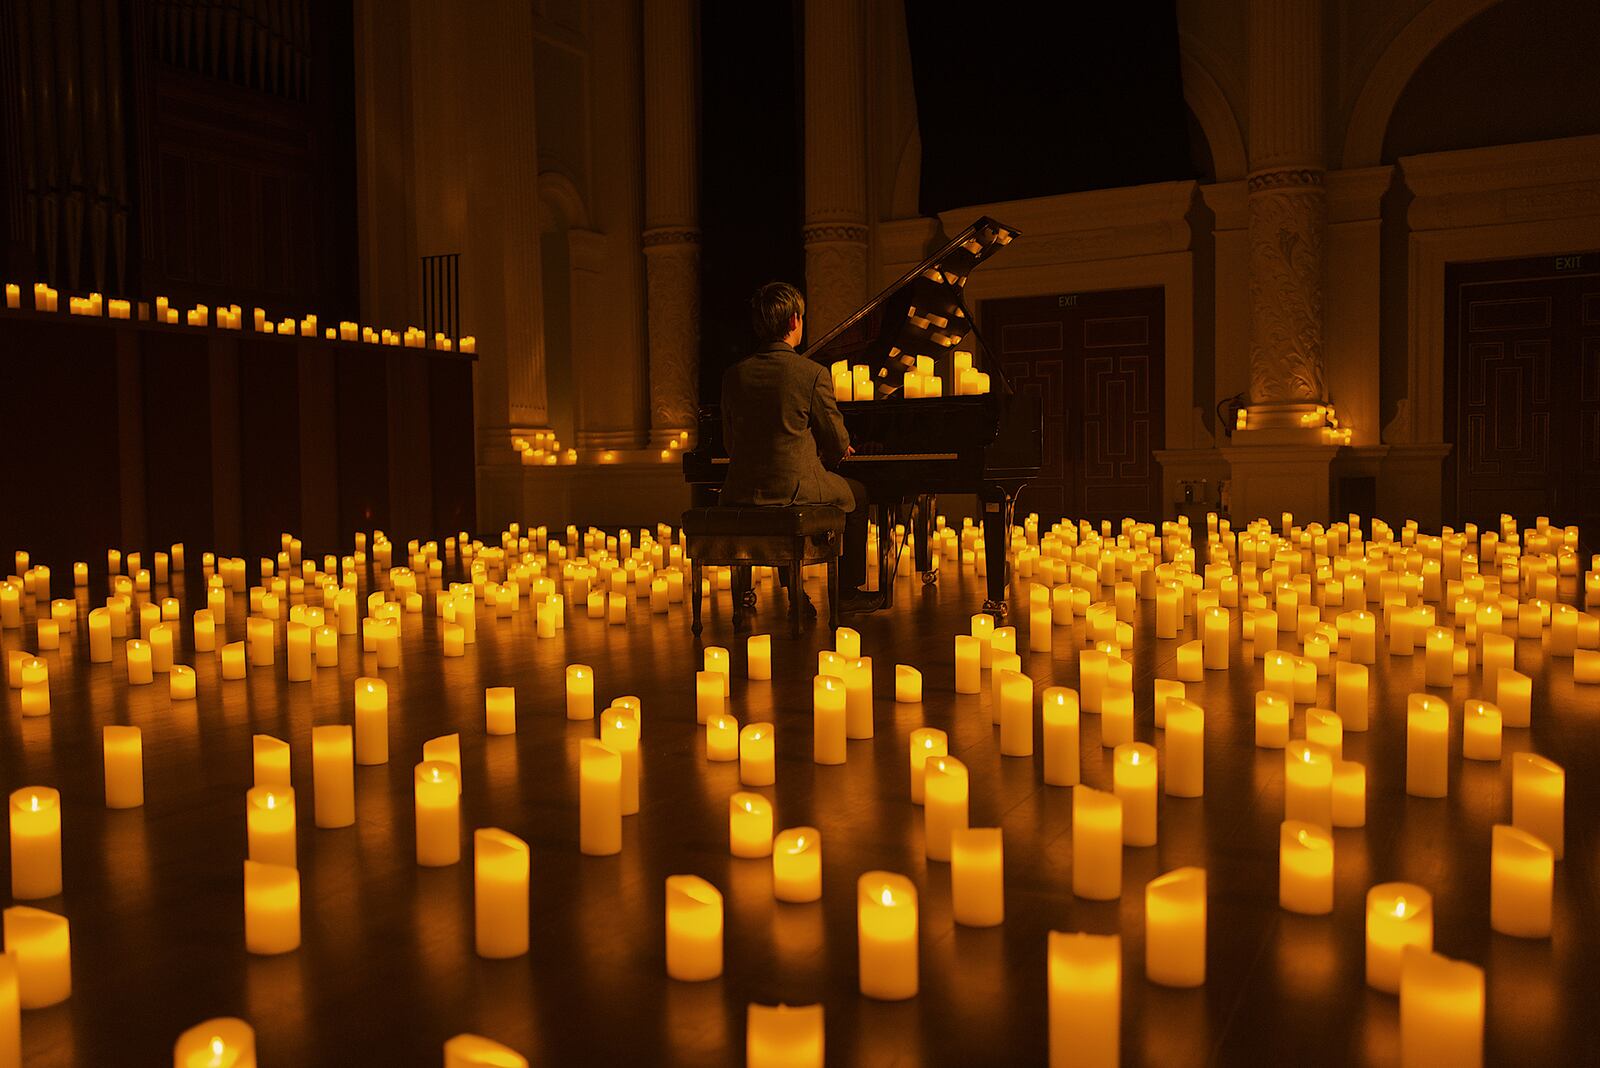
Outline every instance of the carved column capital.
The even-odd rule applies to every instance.
[[[1318,172],[1280,171],[1251,178],[1249,234],[1250,245],[1251,351],[1250,405],[1289,404],[1317,404],[1326,400],[1323,367],[1322,296],[1322,252],[1326,218],[1326,200]]]

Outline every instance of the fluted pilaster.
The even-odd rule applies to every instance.
[[[803,233],[806,255],[807,337],[818,338],[866,301],[868,262],[866,195],[864,29],[861,0],[809,0],[805,5],[804,79],[805,83],[805,215]]]
[[[698,226],[698,136],[695,93],[696,39],[695,0],[653,0],[644,6],[645,144],[645,226],[643,237],[647,285],[652,446],[663,447],[673,437],[696,426],[696,385],[699,341],[700,237]]]

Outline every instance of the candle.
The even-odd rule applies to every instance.
[[[1033,684],[1030,678],[1019,671],[1007,671],[997,672],[999,691],[1000,751],[1003,756],[1031,757],[1033,753]]]
[[[852,660],[860,658],[860,633],[853,629],[841,626],[836,629],[835,636],[835,649],[839,655],[847,660]]]
[[[529,946],[529,909],[530,851],[526,842],[502,829],[490,827],[474,830],[474,884],[475,948],[478,956],[490,959],[505,959],[527,954]]]
[[[1305,717],[1305,736],[1307,741],[1327,749],[1336,760],[1342,755],[1342,721],[1336,713],[1321,709],[1307,709]]]
[[[621,848],[622,790],[621,758],[616,751],[595,739],[585,739],[580,744],[580,851],[586,855],[601,856],[619,853]]]
[[[1073,786],[1080,782],[1079,730],[1080,711],[1077,691],[1063,687],[1048,687],[1042,696],[1043,746],[1043,778],[1046,785]]]
[[[485,694],[486,734],[498,736],[514,734],[516,730],[515,687],[505,686],[487,688]]]
[[[1495,931],[1516,937],[1545,938],[1551,934],[1552,893],[1555,855],[1547,843],[1534,835],[1510,825],[1495,825],[1492,830],[1491,877],[1491,926]]]
[[[1202,641],[1190,641],[1179,646],[1177,650],[1177,662],[1176,673],[1178,680],[1198,682],[1203,680],[1204,671],[1203,646]]]
[[[1285,772],[1284,819],[1302,821],[1326,828],[1332,828],[1333,756],[1328,750],[1312,742],[1296,740],[1287,743],[1284,756]]]
[[[999,828],[962,828],[952,831],[951,850],[952,909],[955,922],[967,926],[986,927],[1000,924],[1004,917],[1003,894],[1003,854],[1002,833]]]
[[[1167,987],[1195,987],[1204,984],[1206,948],[1206,873],[1200,867],[1183,867],[1153,879],[1145,887],[1145,969],[1150,981]]]
[[[918,993],[918,911],[916,889],[905,876],[883,871],[869,871],[859,877],[857,899],[859,986],[864,996],[880,1000],[905,1000]]]
[[[770,856],[773,846],[773,808],[764,796],[740,790],[731,796],[729,802],[730,851],[733,856],[744,858],[760,858]]]
[[[1112,748],[1132,741],[1134,736],[1133,699],[1131,689],[1118,685],[1108,685],[1102,693],[1101,702],[1101,741],[1103,747]],[[1113,665],[1127,663],[1119,659],[1113,661]]]
[[[1157,840],[1157,755],[1154,747],[1144,743],[1126,742],[1117,745],[1114,750],[1113,784],[1114,794],[1121,801],[1123,845],[1138,847],[1154,845]]]
[[[48,715],[50,708],[47,662],[38,657],[19,656],[18,667],[18,680],[21,686],[21,713],[25,716]]]
[[[870,739],[873,735],[872,666],[870,657],[861,657],[847,663],[843,676],[846,694],[846,737],[852,739]]]
[[[800,1006],[767,1006],[750,1003],[747,1010],[746,1068],[824,1068],[824,1006],[820,1004]]]
[[[236,1018],[219,1018],[206,1021],[182,1033],[175,1044],[173,1062],[174,1068],[257,1068],[254,1030],[244,1021]]]
[[[1029,612],[1029,650],[1033,652],[1050,652],[1052,647],[1052,612],[1047,598],[1041,602],[1031,604]]]
[[[267,666],[275,664],[275,646],[276,624],[271,618],[252,617],[247,620],[246,629],[246,638],[250,664],[258,666]]]
[[[740,729],[738,742],[741,784],[748,786],[771,786],[775,781],[775,742],[773,725],[765,723],[752,723]]]
[[[1279,846],[1280,906],[1287,911],[1310,915],[1322,915],[1331,912],[1333,896],[1334,842],[1329,830],[1317,825],[1296,820],[1287,820],[1281,824]]]
[[[1366,978],[1368,985],[1380,991],[1394,994],[1399,990],[1402,952],[1406,946],[1413,946],[1431,952],[1433,941],[1432,896],[1422,887],[1406,883],[1394,882],[1375,885],[1368,891],[1366,911]]]
[[[438,760],[426,760],[414,766],[415,839],[417,863],[421,866],[435,867],[453,865],[460,860],[459,810],[460,782],[458,769],[452,765]]]
[[[1558,861],[1564,857],[1564,809],[1565,773],[1562,767],[1543,757],[1530,753],[1516,753],[1512,759],[1512,826],[1537,837],[1549,846]]]
[[[1102,697],[1106,683],[1108,655],[1100,649],[1086,649],[1079,652],[1079,689],[1082,711],[1098,715],[1102,710]]]
[[[1049,1056],[1051,1068],[1115,1068],[1120,1062],[1121,970],[1121,944],[1119,936],[1051,931],[1048,937]]]
[[[1440,699],[1425,694],[1410,694],[1407,703],[1406,793],[1418,797],[1445,797],[1448,791],[1448,706]]]
[[[1427,629],[1425,637],[1425,686],[1449,688],[1453,685],[1454,671],[1454,631],[1445,628],[1435,627]]]
[[[722,685],[722,694],[725,699],[731,692],[731,663],[728,650],[724,648],[712,646],[704,649],[704,670],[719,674]]]
[[[1335,759],[1333,765],[1331,814],[1333,828],[1354,828],[1364,826],[1366,809],[1366,768],[1358,762]]]
[[[290,748],[288,743],[267,735],[254,735],[252,739],[253,761],[253,786],[290,786]]]
[[[976,694],[981,692],[981,656],[983,647],[978,638],[966,635],[956,635],[955,640],[955,670],[954,689],[957,694]]]
[[[1158,678],[1153,681],[1153,703],[1154,721],[1156,728],[1163,729],[1166,725],[1167,702],[1173,698],[1182,699],[1186,696],[1185,684],[1174,680]]]
[[[978,642],[979,666],[985,670],[991,666],[992,644],[995,622],[994,617],[986,613],[980,613],[972,615],[970,633]]]
[[[1531,695],[1532,681],[1530,677],[1509,668],[1502,668],[1498,674],[1494,702],[1501,710],[1503,727],[1525,728],[1531,723]]]
[[[296,842],[296,815],[293,789],[281,786],[264,786],[251,789],[246,793],[248,857],[253,860],[292,867],[297,867]]]
[[[1502,719],[1499,709],[1491,703],[1476,699],[1464,702],[1462,755],[1466,759],[1489,761],[1497,761],[1501,758],[1502,736]]]
[[[260,955],[274,955],[291,951],[299,947],[301,940],[301,893],[299,871],[294,867],[248,860],[243,861],[244,884],[245,943],[247,952]]]
[[[923,727],[912,730],[910,737],[910,761],[911,801],[916,804],[923,804],[925,795],[925,763],[928,758],[948,755],[948,739],[945,732],[936,728]]]
[[[919,703],[922,699],[922,674],[917,668],[899,663],[895,669],[895,699],[897,703]]]
[[[318,828],[337,828],[353,825],[355,816],[353,769],[353,733],[350,725],[314,726],[312,733],[314,808],[314,822]]]
[[[144,795],[141,728],[134,726],[107,725],[103,730],[103,754],[106,807],[114,809],[134,808],[143,805]]]
[[[820,834],[815,828],[802,826],[785,830],[777,834],[772,845],[775,897],[781,901],[797,903],[816,901],[821,897],[821,849]]]
[[[1123,837],[1123,808],[1121,798],[1083,785],[1073,787],[1072,849],[1073,853],[1072,879],[1074,895],[1093,900],[1112,900],[1120,897]]]
[[[592,719],[594,715],[594,671],[588,665],[574,664],[566,667],[566,718],[570,720],[583,720]]]
[[[1335,709],[1340,719],[1342,729],[1359,732],[1367,730],[1369,720],[1368,691],[1369,669],[1361,664],[1340,661],[1334,671],[1335,691]]]
[[[721,893],[707,881],[695,875],[673,875],[666,879],[666,964],[669,977],[682,981],[705,981],[721,976],[723,963],[723,901]]]
[[[1165,765],[1165,793],[1177,797],[1201,797],[1204,789],[1204,709],[1196,703],[1181,698],[1168,700],[1165,733],[1165,751],[1162,757]]]
[[[846,696],[844,683],[833,676],[819,675],[814,678],[813,693],[814,717],[814,763],[829,765],[842,764],[846,761]]]
[[[355,763],[366,766],[384,764],[388,759],[388,686],[383,679],[362,676],[355,681],[354,748]]]
[[[1177,637],[1181,622],[1182,591],[1176,584],[1169,583],[1158,586],[1156,593],[1156,611],[1155,636],[1159,639],[1171,639]]]
[[[224,645],[221,651],[221,675],[224,680],[241,680],[245,678],[247,670],[246,663],[245,646],[244,642],[232,642]]]
[[[1263,690],[1255,693],[1255,745],[1262,748],[1283,748],[1287,745],[1291,715],[1290,699],[1277,691]]]
[[[13,896],[21,901],[54,897],[62,892],[61,833],[60,795],[57,790],[43,785],[19,789],[10,795],[10,836]]]
[[[953,756],[928,756],[924,762],[924,805],[925,855],[929,860],[948,861],[950,857],[952,831],[968,826],[969,778],[966,766]]]
[[[125,649],[128,681],[130,685],[147,685],[153,683],[153,670],[151,650],[147,642],[137,639],[127,641]]]
[[[1294,683],[1294,657],[1284,652],[1276,652],[1267,656],[1264,661],[1265,691],[1280,694],[1292,702],[1295,696]]]
[[[747,678],[754,680],[771,680],[771,639],[769,634],[760,634],[747,637]]]
[[[336,627],[329,625],[315,627],[314,636],[314,656],[315,666],[319,668],[338,667],[338,633]]]
[[[640,771],[639,748],[641,729],[638,713],[630,707],[614,705],[602,715],[600,727],[600,741],[619,755],[621,770],[621,815],[636,814],[640,809]]]
[[[721,714],[725,704],[722,678],[719,672],[711,670],[701,670],[696,674],[696,702],[697,722],[705,724],[713,717]]]
[[[88,626],[90,650],[90,661],[94,663],[109,663],[112,659],[112,651],[111,614],[108,608],[95,608],[90,611],[88,617]]]
[[[1229,659],[1229,633],[1231,618],[1229,611],[1221,607],[1213,607],[1206,610],[1203,623],[1203,666],[1205,670],[1227,670]]]
[[[70,929],[66,916],[27,906],[13,906],[4,910],[2,922],[6,954],[15,958],[18,998],[22,1009],[46,1008],[66,1000],[71,992]]]
[[[737,760],[739,756],[739,726],[736,718],[726,714],[717,714],[706,720],[704,734],[706,759],[715,762],[725,762]]]
[[[1401,1068],[1431,1068],[1435,1065],[1449,1065],[1453,1068],[1478,1068],[1482,1065],[1485,1000],[1485,982],[1482,968],[1420,949],[1408,948],[1402,954],[1399,983]]]

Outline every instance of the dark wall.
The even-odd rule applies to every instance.
[[[1202,152],[1191,154],[1191,120],[1182,94],[1175,9],[1170,0],[1131,0],[1115,4],[975,4],[961,0],[908,0],[905,6],[922,146],[920,210],[927,216],[957,206],[1198,177],[1209,162]]]
[[[718,402],[722,369],[752,350],[747,298],[763,282],[784,279],[804,288],[803,211],[802,40],[798,3],[704,4],[701,16],[701,201],[702,253],[700,394],[703,402]]]

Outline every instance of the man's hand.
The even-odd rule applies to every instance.
[[[847,445],[845,451],[843,459],[846,459],[857,453],[853,446]]]

